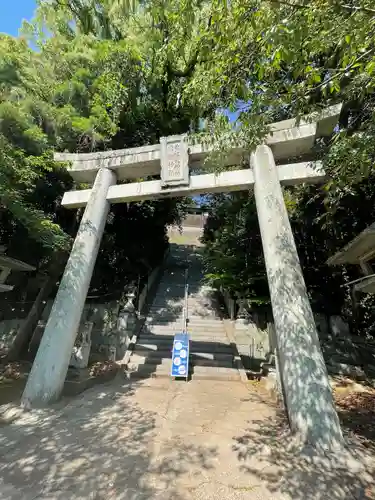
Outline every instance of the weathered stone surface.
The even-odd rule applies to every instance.
[[[329,373],[333,374],[349,376],[354,378],[365,379],[366,375],[362,367],[358,366],[354,366],[350,364],[341,363],[330,360],[327,364],[327,368]]]
[[[68,161],[72,162],[70,173],[77,182],[92,183],[99,168],[106,168],[115,170],[119,180],[130,179],[160,174],[160,161],[163,161],[162,144],[153,144],[155,145],[120,150],[81,154],[61,153],[55,153],[55,161]],[[271,133],[266,137],[265,142],[272,146],[275,158],[281,159],[309,152],[314,143],[316,137],[328,135],[332,132],[341,110],[341,105],[336,105],[327,108],[318,114],[303,117],[298,121],[294,119],[281,121],[270,125]],[[197,169],[203,165],[205,159],[212,149],[209,145],[189,143],[189,150],[190,161],[193,169]],[[243,147],[233,147],[226,156],[225,160],[227,166],[239,165],[248,153]]]
[[[375,246],[375,224],[372,224],[358,235],[341,250],[327,260],[327,264],[332,266],[348,264],[360,264],[360,260],[372,251]]]
[[[11,347],[15,336],[18,330],[23,323],[25,319],[20,319],[14,318],[16,319],[11,319],[0,321],[0,349],[6,350]]]
[[[314,317],[317,330],[319,337],[319,338],[324,339],[328,337],[329,335],[329,326],[327,318],[324,314],[316,313],[314,313]]]
[[[284,201],[277,170],[271,149],[266,146],[259,146],[251,156],[255,182],[254,191],[270,292],[277,341],[280,369],[289,419],[292,429],[300,434],[304,440],[319,447],[328,448],[339,446],[342,442],[342,435],[338,418],[335,408],[327,371],[321,350],[318,336],[287,212]]]
[[[234,323],[234,337],[237,349],[241,357],[243,364],[246,369],[258,369],[261,361],[265,360],[270,348],[269,335],[267,329],[262,329],[255,320],[256,318],[251,317],[247,319],[237,320]]]
[[[24,406],[42,405],[58,398],[61,393],[68,368],[82,313],[96,259],[105,225],[109,207],[106,197],[109,186],[117,182],[114,173],[106,169],[101,169],[98,173],[89,202],[85,211],[53,305],[49,319],[23,394],[23,402]]]
[[[174,186],[189,185],[189,162],[187,138],[184,136],[171,136],[160,138],[161,164],[161,187]]]
[[[331,316],[329,319],[330,328],[333,335],[336,336],[344,337],[348,337],[350,336],[350,332],[349,325],[339,316]]]
[[[70,366],[81,369],[86,368],[88,365],[91,348],[91,334],[93,327],[93,322],[87,322],[82,325],[79,331],[78,337],[78,344],[73,347],[73,351],[71,355]]]
[[[188,186],[162,187],[162,180],[157,180],[131,183],[112,186],[108,192],[107,201],[111,203],[118,203],[168,197],[188,196],[209,193],[238,191],[251,189],[254,183],[252,172],[248,169],[221,172],[217,174],[192,175]],[[279,181],[284,185],[293,185],[303,183],[314,183],[321,182],[326,178],[320,162],[303,162],[278,166]],[[68,208],[78,208],[86,205],[90,196],[91,189],[66,192],[61,203]]]

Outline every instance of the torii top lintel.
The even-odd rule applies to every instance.
[[[90,184],[94,182],[98,169],[104,167],[116,170],[117,180],[130,180],[153,175],[159,175],[161,171],[161,164],[166,157],[165,153],[173,152],[174,143],[182,143],[183,136],[172,136],[161,139],[161,143],[147,146],[118,150],[90,153],[55,153],[54,157],[56,161],[71,162],[70,173],[75,181]],[[270,126],[271,133],[266,137],[265,142],[272,148],[275,159],[278,160],[307,153],[311,150],[317,137],[330,135],[336,125],[343,104],[339,104],[327,108],[318,114],[302,117],[297,124],[297,119],[286,120],[275,123]],[[210,151],[209,147],[202,144],[191,144],[186,141],[186,151],[178,151],[179,155],[188,155],[189,167],[194,168],[200,166]],[[238,165],[246,152],[241,148],[234,147],[227,156],[226,160],[227,166]],[[170,151],[163,152],[163,148],[170,148]]]

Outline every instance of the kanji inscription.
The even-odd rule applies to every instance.
[[[167,144],[168,166],[168,177],[173,179],[177,179],[181,178],[182,174],[181,155],[181,145],[178,141],[177,143]]]
[[[188,185],[189,183],[188,149],[186,140],[184,136],[172,136],[168,137],[164,137],[160,139],[161,147],[161,179],[163,187],[171,186]]]

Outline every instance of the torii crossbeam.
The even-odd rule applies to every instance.
[[[65,193],[62,204],[68,208],[86,207],[44,334],[22,398],[23,404],[29,406],[45,404],[58,398],[62,390],[102,236],[110,204],[166,197],[186,196],[204,193],[254,189],[276,332],[279,361],[285,401],[292,429],[300,433],[304,440],[319,447],[332,448],[343,441],[326,369],[282,192],[281,185],[321,182],[325,177],[319,162],[282,163],[292,157],[311,155],[316,138],[331,135],[341,110],[341,104],[327,109],[318,115],[306,117],[299,121],[287,120],[273,124],[263,144],[250,153],[240,148],[232,148],[225,161],[228,166],[240,165],[243,158],[250,155],[250,168],[228,171],[218,174],[191,175],[191,170],[198,170],[210,151],[203,144],[190,144],[187,136],[162,137],[160,144],[116,151],[84,154],[55,153],[55,160],[71,162],[70,173],[75,181],[93,184],[93,188]],[[117,185],[117,181],[134,180],[148,176],[161,177],[155,180]]]

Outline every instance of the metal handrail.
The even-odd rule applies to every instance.
[[[357,279],[353,280],[348,283],[343,283],[345,284],[340,285],[340,288],[342,288],[346,286],[350,286],[351,285],[365,280],[371,278],[375,276],[375,274],[371,274],[369,275],[363,276]]]
[[[188,318],[188,295],[189,291],[188,278],[188,268],[186,268],[185,273],[185,278],[184,297],[183,318],[183,332],[187,334]]]

